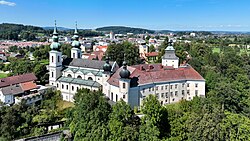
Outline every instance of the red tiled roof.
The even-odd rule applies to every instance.
[[[190,66],[185,67],[181,67],[177,69],[172,68],[168,67],[164,67],[160,64],[144,64],[142,65],[128,66],[128,69],[131,73],[130,77],[131,79],[136,78],[138,78],[138,84],[141,85],[152,83],[163,82],[173,81],[192,80],[200,80],[204,81],[204,78],[196,71]],[[108,83],[112,85],[119,86],[119,80],[120,78],[119,73],[122,68],[119,68],[108,81]]]
[[[32,81],[28,82],[22,83],[19,85],[22,87],[23,91],[26,91],[31,90],[37,88],[37,85]]]
[[[148,52],[150,53],[145,53],[145,56],[148,57],[158,56],[158,52]]]
[[[37,77],[32,73],[28,73],[26,74],[14,76],[9,77],[0,79],[0,88],[11,85],[22,83],[26,82],[33,81],[37,80]]]

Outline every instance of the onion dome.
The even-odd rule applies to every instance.
[[[123,78],[128,79],[130,76],[130,72],[131,71],[127,70],[127,64],[125,60],[123,63],[123,67],[119,74],[121,78]]]
[[[103,66],[103,70],[106,72],[111,72],[112,67],[109,63],[109,58],[107,56],[106,61],[106,62]]]
[[[77,23],[76,21],[76,25],[73,38],[74,40],[72,43],[72,47],[76,48],[80,48],[81,44],[80,45],[79,38],[77,28]]]
[[[55,20],[55,25],[52,38],[53,40],[52,44],[50,46],[51,50],[59,50],[61,46],[59,42],[58,43],[59,38],[58,40],[58,34],[56,25],[56,21]]]
[[[173,42],[174,41],[170,40],[169,39],[168,46],[165,50],[175,50],[173,47]]]

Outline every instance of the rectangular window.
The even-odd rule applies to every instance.
[[[178,91],[175,91],[175,96],[178,96]]]
[[[177,89],[178,84],[175,84],[175,89]]]
[[[170,93],[171,97],[173,97],[173,92]]]
[[[127,88],[126,87],[126,84],[124,82],[123,84],[123,89]]]
[[[184,95],[184,90],[182,90],[182,95]]]
[[[182,83],[182,88],[184,88],[185,84],[186,83]]]
[[[51,72],[51,77],[54,77],[53,72]]]
[[[68,90],[68,85],[66,85],[66,90]]]
[[[167,90],[168,86],[169,85],[165,85],[165,90]]]
[[[118,100],[118,95],[116,93],[116,103]]]
[[[75,53],[73,53],[73,58],[75,58]]]
[[[111,92],[111,99],[113,102],[113,92]]]
[[[64,89],[64,85],[62,83],[62,89]]]
[[[198,90],[195,90],[195,96],[198,96]]]
[[[156,90],[158,90],[158,86],[156,86]]]
[[[60,57],[59,55],[57,60],[58,60],[59,63],[60,61]]]
[[[123,99],[127,98],[126,97],[126,95],[123,95]]]
[[[149,92],[151,92],[151,88],[149,88]]]
[[[152,87],[152,91],[154,91],[154,87]]]
[[[187,87],[189,87],[189,83],[187,83]]]
[[[187,94],[190,95],[190,90],[187,90]]]
[[[195,87],[197,88],[198,87],[198,83],[195,83]]]
[[[164,98],[164,93],[161,93],[161,97]]]
[[[159,96],[159,93],[156,93],[156,97],[158,100]]]
[[[174,86],[170,85],[170,89],[172,89],[172,87]]]
[[[165,93],[166,98],[168,98],[168,92]]]
[[[161,86],[161,90],[165,89],[164,88],[164,86]]]
[[[143,94],[145,92],[145,88],[143,88]]]

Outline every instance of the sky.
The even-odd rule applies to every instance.
[[[93,29],[105,26],[127,26],[144,28],[156,30],[194,30],[217,31],[250,31],[250,0],[0,0],[0,23],[16,23],[28,25],[33,25],[45,27],[46,26],[54,26],[54,20],[57,20],[57,25],[61,27],[74,28],[75,22],[76,20],[78,23],[78,28],[87,29]]]

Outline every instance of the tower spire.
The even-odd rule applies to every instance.
[[[75,23],[75,29],[74,34],[77,35],[78,35],[77,26],[77,20]]]
[[[73,37],[74,41],[72,42],[72,46],[75,48],[80,48],[81,44],[80,45],[79,39],[77,27],[77,20],[75,23],[75,29]]]
[[[60,43],[58,42],[59,38],[58,40],[58,35],[56,23],[56,19],[55,22],[55,23],[53,35],[52,37],[53,41],[51,45],[50,46],[51,49],[54,50],[59,50],[60,48]]]
[[[56,20],[54,21],[55,23],[53,24],[55,24],[54,28],[53,35],[58,35],[57,29]]]

